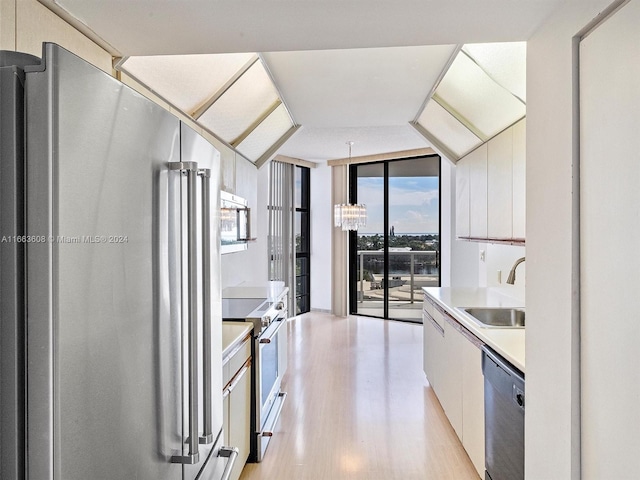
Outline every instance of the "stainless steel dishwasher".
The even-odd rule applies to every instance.
[[[524,375],[507,361],[487,346],[483,346],[482,367],[484,376],[485,400],[485,480],[515,480],[524,479],[524,424],[525,402],[525,384]]]

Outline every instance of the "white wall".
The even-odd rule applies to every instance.
[[[110,54],[35,0],[0,0],[0,49],[7,50],[13,50],[31,54],[40,57],[42,53],[42,42],[54,42],[110,74],[112,70],[112,58]]]
[[[311,210],[310,214],[311,242],[311,287],[310,294],[312,310],[331,311],[331,233],[333,227],[333,208],[331,204],[331,168],[325,164],[320,164],[315,168],[310,169]]]
[[[527,279],[527,303],[526,368],[527,408],[525,418],[525,470],[527,480],[579,479],[579,413],[577,348],[579,333],[573,319],[575,297],[572,288],[573,261],[572,213],[573,107],[572,37],[608,4],[608,0],[589,0],[569,3],[561,7],[529,41],[527,48]]]
[[[258,285],[265,284],[268,280],[267,236],[268,232],[268,215],[267,211],[268,197],[268,163],[259,170],[250,162],[238,156],[235,165],[235,194],[248,200],[251,211],[251,236],[258,240],[248,243],[248,250],[222,255],[222,288],[243,284],[248,285]]]

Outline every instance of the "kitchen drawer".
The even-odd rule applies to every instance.
[[[423,301],[423,311],[427,313],[429,316],[433,317],[433,312],[434,308],[430,301],[426,298]]]
[[[226,386],[251,356],[251,337],[249,336],[232,352],[227,362],[223,366],[223,385]]]

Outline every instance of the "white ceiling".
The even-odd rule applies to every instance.
[[[354,141],[353,156],[427,147],[429,143],[407,124],[419,114],[425,100],[445,66],[456,44],[527,40],[564,0],[216,0],[55,0],[57,4],[108,44],[113,55],[130,56],[134,55],[259,52],[271,73],[277,87],[295,122],[304,127],[286,143],[278,153],[314,161],[345,157],[347,153],[346,141]],[[54,0],[40,0],[50,6]]]

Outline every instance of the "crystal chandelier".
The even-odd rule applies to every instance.
[[[357,230],[359,227],[366,226],[366,206],[363,204],[339,204],[334,206],[334,223],[336,227],[341,227],[343,231],[352,230]]]
[[[366,226],[366,205],[362,204],[338,204],[334,206],[334,225],[337,227],[341,227],[343,231],[353,230],[357,230],[359,227]],[[349,145],[349,160],[351,160],[351,149],[354,142],[350,141],[346,143]]]

